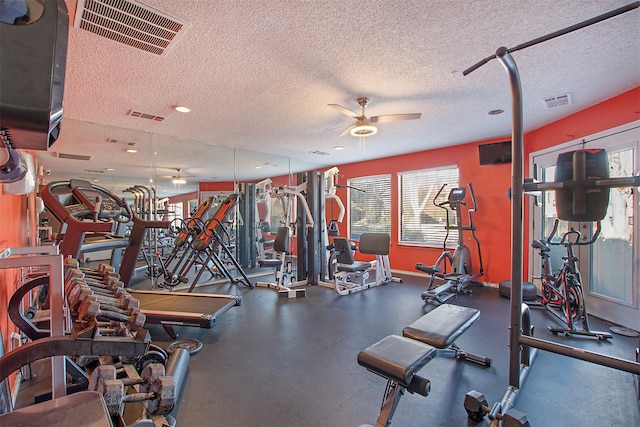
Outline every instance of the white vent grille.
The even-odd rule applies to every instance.
[[[567,105],[571,103],[571,99],[569,94],[563,94],[565,95],[560,95],[543,99],[544,104],[545,103],[546,107],[550,109],[553,108],[564,105]]]
[[[129,110],[127,114],[134,117],[137,117],[161,122],[165,120],[165,117],[160,116],[148,113],[145,113],[132,110]]]
[[[74,26],[127,45],[157,55],[163,55],[174,45],[176,40],[182,35],[188,26],[187,23],[158,10],[134,0],[78,0]]]

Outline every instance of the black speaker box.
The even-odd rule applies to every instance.
[[[63,110],[62,104],[65,75],[69,20],[67,8],[63,0],[48,0],[41,2],[9,2],[2,11],[0,26],[0,115],[0,127],[6,131],[14,148],[41,150],[46,150],[57,139]]]

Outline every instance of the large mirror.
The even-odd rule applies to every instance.
[[[73,178],[85,179],[121,195],[126,189],[136,185],[148,186],[155,189],[159,198],[198,191],[198,182],[226,182],[259,181],[265,178],[283,176],[301,171],[325,168],[331,166],[276,155],[252,151],[200,141],[172,137],[142,130],[133,130],[69,119],[65,119],[58,141],[46,152],[37,152],[37,162],[43,174],[44,183]]]

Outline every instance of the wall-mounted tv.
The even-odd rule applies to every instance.
[[[511,145],[511,141],[503,141],[505,142],[500,142],[488,144],[482,144],[478,146],[480,165],[489,165],[496,164],[511,163],[512,159]]]

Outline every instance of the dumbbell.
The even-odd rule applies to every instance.
[[[146,320],[146,316],[137,309],[132,309],[131,315],[126,315],[112,311],[102,309],[100,303],[86,299],[81,302],[78,308],[78,320],[85,321],[89,321],[100,318],[122,322],[126,324],[131,330],[136,330],[142,328]]]
[[[115,284],[111,287],[103,285],[97,285],[89,283],[83,279],[75,278],[71,280],[66,282],[64,291],[66,295],[70,295],[72,293],[74,288],[80,286],[88,288],[100,295],[119,298],[121,293],[126,291],[122,286],[118,286],[120,282]]]
[[[112,273],[107,275],[101,276],[88,276],[81,270],[73,268],[65,270],[65,283],[66,283],[75,279],[78,280],[83,280],[90,284],[101,287],[111,288],[120,286],[121,288],[123,284],[119,279],[119,275],[116,273]]]
[[[139,308],[139,301],[131,296],[126,290],[119,290],[110,296],[98,292],[85,285],[79,284],[72,289],[67,295],[67,299],[70,307],[72,310],[76,310],[78,304],[89,295],[95,297],[95,300],[101,303],[109,305],[125,310],[133,308]]]
[[[79,302],[74,305],[70,304],[72,311],[78,311],[81,304],[86,301],[99,303],[100,309],[118,313],[128,316],[133,315],[133,313],[140,311],[137,304],[133,301],[138,301],[132,298],[125,300],[121,303],[114,301],[106,301],[91,293],[82,293],[82,290],[78,299]]]
[[[115,303],[122,303],[128,298],[132,298],[130,293],[125,288],[116,288],[108,290],[91,286],[82,281],[74,281],[73,283],[69,283],[67,287],[65,287],[65,294],[69,300],[72,296],[80,290],[88,290],[108,301],[111,301]]]
[[[489,407],[484,394],[473,389],[465,395],[464,406],[469,418],[475,421],[481,421],[484,416],[488,414],[491,420],[500,420],[503,427],[531,427],[525,414],[515,409],[511,408],[504,413],[500,412],[502,408],[499,403],[494,404],[493,407]]]
[[[120,277],[118,273],[114,271],[101,273],[91,270],[89,271],[82,269],[81,270],[85,275],[86,278],[89,278],[93,280],[97,280],[112,279],[119,280]]]
[[[108,322],[96,322],[96,327],[95,334],[98,336],[111,336],[128,337],[130,330],[120,322],[114,321]]]
[[[116,275],[115,268],[113,266],[103,263],[98,265],[97,269],[85,268],[81,269],[79,263],[76,259],[72,258],[66,258],[64,261],[64,266],[65,270],[70,269],[75,269],[80,270],[84,273],[91,275],[100,276],[110,275],[115,273]]]
[[[148,412],[154,415],[163,415],[169,413],[175,405],[176,392],[174,379],[170,376],[165,376],[165,367],[160,364],[149,364],[143,370],[139,378],[116,379],[116,369],[111,365],[98,366],[91,375],[88,389],[92,391],[98,391],[102,393],[110,415],[117,415],[123,412],[125,402],[144,402]],[[140,393],[125,394],[125,386],[140,385]]]

